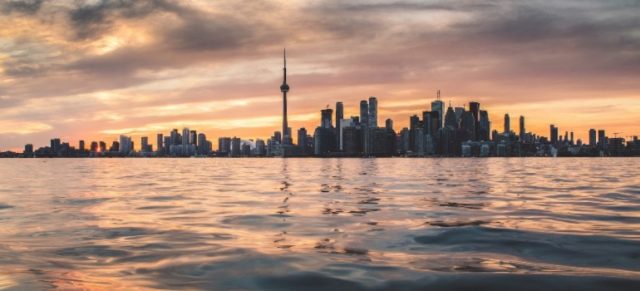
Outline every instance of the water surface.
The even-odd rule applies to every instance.
[[[422,289],[443,290],[516,289],[523,290],[601,290],[605,289],[640,290],[640,158],[614,158],[406,159],[0,159],[0,289],[118,289],[403,290]]]

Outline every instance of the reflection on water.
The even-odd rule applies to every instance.
[[[403,289],[517,289],[526,290],[573,289],[588,290],[617,289],[640,290],[640,159],[535,159],[98,159],[0,160],[0,289],[86,288],[91,289],[133,288],[192,289],[330,290]]]

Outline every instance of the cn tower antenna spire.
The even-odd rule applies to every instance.
[[[290,88],[288,84],[286,79],[287,75],[286,66],[286,47],[283,51],[283,82],[280,88],[282,95],[283,106],[282,135],[282,139],[281,144],[290,144],[290,138],[291,140],[290,132],[288,131],[287,108],[287,94]]]

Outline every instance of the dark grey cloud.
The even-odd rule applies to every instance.
[[[159,32],[162,36],[161,42],[158,46],[165,46],[174,50],[197,51],[219,50],[224,49],[240,48],[252,42],[259,28],[254,27],[243,21],[230,15],[219,14],[217,15],[197,16],[187,19],[183,19],[178,23]]]
[[[171,2],[163,0],[102,0],[96,3],[84,1],[78,3],[68,12],[70,21],[76,32],[77,38],[81,39],[92,38],[100,35],[111,27],[120,18],[141,18],[157,12],[165,12],[181,14],[189,13],[190,9],[179,4],[179,2]]]
[[[43,0],[4,0],[0,2],[0,11],[4,12],[5,14],[9,14],[15,12],[23,13],[28,14],[34,14],[38,12],[43,4]]]

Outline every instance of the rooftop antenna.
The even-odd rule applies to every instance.
[[[437,91],[437,100],[440,100],[441,94],[439,88]]]
[[[613,135],[614,133],[614,138],[617,138],[617,135],[622,133],[620,132],[614,132]]]

